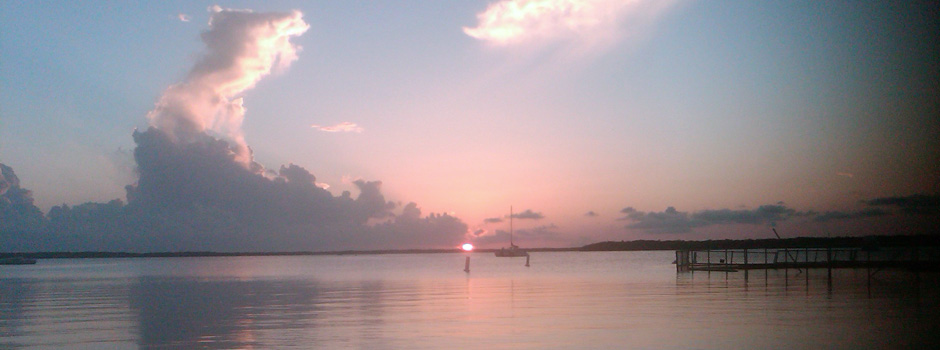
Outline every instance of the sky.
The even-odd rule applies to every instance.
[[[569,247],[606,240],[772,238],[771,226],[785,236],[937,233],[940,198],[940,7],[936,1],[799,1],[491,0],[450,2],[422,1],[109,2],[102,4],[58,1],[0,2],[0,162],[15,171],[19,185],[44,214],[56,206],[119,200],[131,207],[177,207],[196,226],[204,212],[221,222],[232,215],[261,231],[265,218],[232,202],[252,197],[235,186],[249,182],[273,201],[301,192],[320,199],[297,199],[309,208],[276,219],[281,223],[305,216],[281,244],[237,246],[231,249],[283,249],[297,243],[312,250],[371,247],[411,234],[404,247],[449,247],[468,240],[484,247],[506,246],[511,206],[516,243],[530,247]],[[177,145],[182,159],[219,165],[187,173],[168,172],[190,163],[160,160]],[[201,236],[194,234],[186,240],[146,249],[190,249]],[[339,233],[366,228],[384,233],[344,241]],[[402,224],[406,217],[442,222],[416,228]],[[455,232],[438,240],[427,237],[437,224]],[[161,185],[186,182],[169,196]],[[338,223],[326,230],[317,215]],[[53,237],[53,249],[73,247]],[[229,150],[217,149],[210,140],[223,140]],[[208,156],[221,151],[232,164]]]

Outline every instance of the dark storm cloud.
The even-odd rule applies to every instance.
[[[347,191],[337,197],[314,185],[315,175],[295,163],[282,167],[273,177],[257,163],[245,168],[228,142],[204,134],[187,143],[175,143],[159,129],[152,128],[134,134],[138,182],[127,187],[128,204],[118,200],[102,203],[54,206],[46,219],[33,204],[29,191],[19,188],[18,180],[9,167],[4,166],[2,173],[6,189],[0,202],[0,251],[238,251],[361,250],[456,247],[467,235],[467,226],[458,218],[444,214],[423,215],[415,202],[406,204],[397,215],[394,211],[398,206],[384,199],[380,181],[356,180],[358,196]]]
[[[632,207],[626,207],[619,212],[625,215],[617,219],[618,221],[631,220],[637,220],[643,217],[644,213],[638,211]]]
[[[12,187],[13,181],[18,182],[18,179],[14,180],[12,174],[13,173],[12,168],[9,167],[0,163],[0,195],[5,194],[8,189]],[[7,181],[7,173],[11,174],[11,179]]]
[[[41,227],[19,242],[28,242],[30,250],[192,251],[276,251],[455,247],[467,233],[467,226],[456,217],[431,213],[423,218],[416,204],[408,203],[397,216],[395,203],[386,200],[381,190],[382,181],[355,180],[357,196],[347,191],[336,197],[316,185],[316,177],[304,167],[294,164],[282,166],[275,172],[255,162],[241,128],[246,111],[243,105],[243,93],[273,71],[283,70],[297,58],[298,47],[289,41],[309,28],[298,11],[286,13],[260,13],[211,7],[210,28],[201,35],[206,49],[184,80],[167,88],[147,117],[151,126],[147,131],[133,133],[137,182],[126,187],[127,204],[120,200],[71,206],[61,205],[50,209],[48,222],[33,205],[29,191],[20,188],[13,171],[4,165],[0,182],[3,238],[1,249],[11,249],[8,232]]]
[[[315,186],[316,179],[314,175],[309,173],[306,169],[292,163],[287,166],[282,165],[278,173],[278,180],[282,180],[303,187]]]
[[[359,192],[355,196],[348,191],[336,196],[316,185],[316,177],[304,167],[294,164],[282,166],[275,172],[255,162],[240,127],[246,114],[241,96],[262,78],[275,71],[282,71],[297,58],[298,47],[289,41],[309,29],[300,12],[261,13],[212,7],[209,29],[201,35],[207,50],[196,62],[184,80],[167,88],[147,117],[152,127],[133,134],[137,182],[126,187],[127,206],[122,201],[53,207],[47,231],[55,235],[54,245],[44,249],[158,251],[200,250],[233,251],[368,249],[385,249],[393,247],[447,247],[458,243],[468,229],[459,219],[444,215],[431,214],[423,219],[415,203],[404,206],[400,215],[395,215],[396,205],[386,200],[381,191],[382,182],[361,180],[352,183]]]
[[[800,216],[808,215],[787,207],[779,203],[775,205],[763,205],[753,210],[733,210],[729,209],[707,210],[691,213],[677,211],[674,207],[668,207],[664,212],[641,212],[631,207],[626,207],[620,211],[625,215],[617,220],[632,221],[626,228],[640,229],[652,233],[681,233],[690,232],[695,228],[718,224],[766,224],[781,221]]]
[[[387,222],[370,228],[367,232],[370,236],[371,240],[368,245],[373,249],[403,249],[421,247],[455,248],[464,241],[468,228],[460,219],[445,213],[441,214],[431,214],[425,217],[421,217],[421,211],[414,202],[406,205],[402,214]]]
[[[634,221],[626,226],[628,228],[638,229],[653,233],[681,233],[690,232],[693,228],[706,225],[704,221],[692,219],[687,212],[679,212],[673,207],[669,207],[662,212],[650,212],[646,213],[637,211],[630,207],[620,211],[628,216],[620,219]]]
[[[812,218],[815,222],[825,222],[837,220],[842,220],[883,216],[891,214],[889,212],[879,208],[868,208],[861,210],[852,212],[836,211],[828,211],[822,214],[816,215]]]
[[[779,205],[763,205],[754,210],[732,210],[728,209],[714,210],[705,210],[692,214],[692,219],[702,221],[711,224],[731,223],[756,224],[786,220],[798,213],[794,210],[778,204]]]
[[[903,197],[886,197],[863,201],[863,203],[873,207],[854,211],[828,211],[821,214],[813,211],[801,211],[788,207],[782,201],[772,205],[764,205],[752,210],[745,209],[737,210],[726,209],[697,211],[693,213],[681,212],[671,206],[662,212],[642,212],[628,206],[620,211],[623,216],[616,220],[631,222],[624,227],[631,229],[637,229],[651,233],[681,233],[690,232],[699,227],[714,225],[741,224],[755,225],[768,224],[789,220],[800,220],[816,222],[824,222],[870,218],[894,215],[896,214],[881,207],[898,207],[903,214],[940,214],[940,196],[914,195]]]
[[[41,210],[35,206],[31,191],[20,186],[20,181],[12,168],[0,162],[0,248],[7,251],[26,250],[30,240],[35,238],[45,224],[46,220]]]
[[[940,195],[934,195],[914,194],[916,195],[876,198],[864,202],[871,206],[895,207],[898,208],[903,212],[911,214],[935,214],[940,213]]]
[[[512,217],[516,219],[527,219],[538,220],[544,218],[542,214],[537,212],[533,212],[530,208],[520,213],[513,214]]]
[[[138,165],[139,180],[136,186],[128,186],[129,206],[140,210],[143,216],[159,216],[163,218],[184,217],[173,221],[202,225],[205,242],[216,242],[208,246],[224,246],[230,249],[265,250],[382,249],[418,247],[449,247],[460,242],[467,229],[459,219],[446,215],[431,214],[423,219],[416,203],[407,203],[399,215],[394,215],[395,203],[386,200],[381,192],[382,182],[359,180],[352,182],[360,192],[355,198],[348,191],[336,197],[315,185],[316,177],[304,168],[294,164],[281,167],[275,179],[265,178],[259,164],[244,168],[229,143],[204,135],[196,142],[177,144],[158,129],[152,128],[144,132],[135,133],[134,138],[138,145],[134,155]],[[171,241],[181,239],[171,230],[163,230]],[[388,220],[376,225],[369,225],[370,220]],[[195,217],[193,213],[204,214],[205,220]],[[211,223],[230,223],[219,226]]]

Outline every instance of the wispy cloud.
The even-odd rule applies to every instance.
[[[189,15],[182,13],[180,13],[175,17],[179,20],[183,22],[190,22],[191,18]]]
[[[463,27],[464,33],[474,38],[499,46],[506,46],[536,41],[541,42],[550,42],[562,40],[573,40],[588,45],[616,40],[623,35],[634,34],[653,21],[663,10],[671,7],[677,1],[661,0],[502,0],[490,4],[485,11],[477,14],[478,22],[475,27]]]
[[[315,124],[311,125],[311,127],[325,132],[351,132],[360,133],[364,131],[364,129],[356,124],[351,122],[343,122],[338,124],[329,126],[323,126]]]

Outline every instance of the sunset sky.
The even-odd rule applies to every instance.
[[[397,203],[395,214],[414,201],[423,215],[446,212],[467,224],[467,239],[487,248],[503,246],[510,205],[519,216],[512,222],[522,246],[573,246],[604,240],[661,239],[771,238],[773,224],[784,236],[922,233],[936,229],[940,190],[940,5],[935,1],[518,1],[318,1],[212,2],[176,1],[90,3],[69,1],[0,2],[0,162],[12,168],[43,213],[56,205],[125,200],[125,186],[137,182],[134,131],[170,125],[176,86],[206,84],[213,76],[198,73],[205,66],[210,16],[242,9],[283,14],[287,33],[270,49],[279,52],[269,72],[248,72],[257,63],[245,64],[244,77],[223,102],[243,107],[242,119],[213,120],[198,130],[245,147],[235,155],[274,170],[291,163],[307,169],[332,196],[361,191],[355,180],[380,181],[385,200]]]

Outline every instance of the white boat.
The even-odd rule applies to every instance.
[[[529,256],[528,252],[514,245],[512,235],[513,231],[512,226],[513,212],[511,206],[510,211],[510,246],[507,248],[502,248],[494,253],[496,257],[520,257]]]

